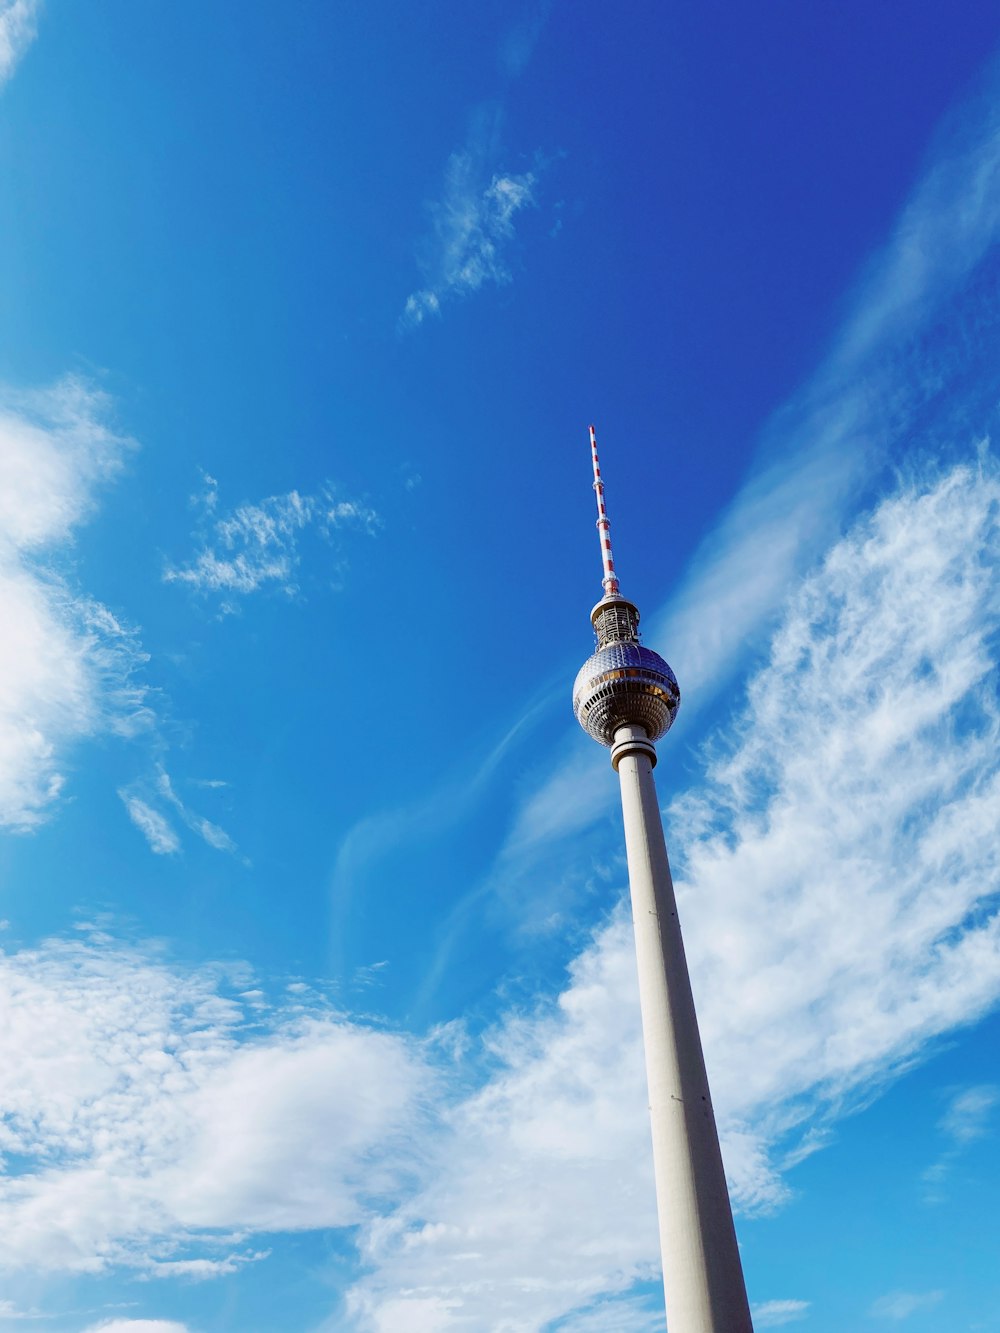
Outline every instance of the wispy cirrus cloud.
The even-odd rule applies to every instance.
[[[115,1318],[89,1325],[83,1333],[192,1333],[188,1325],[171,1320]]]
[[[756,1328],[777,1327],[803,1319],[808,1312],[810,1303],[808,1301],[792,1299],[780,1299],[763,1302],[753,1306],[752,1313],[754,1323]]]
[[[661,1333],[663,1322],[662,1311],[656,1308],[656,1303],[638,1297],[612,1300],[599,1300],[584,1310],[575,1312],[553,1326],[559,1333],[618,1333]]]
[[[871,1317],[899,1322],[922,1310],[930,1308],[940,1303],[944,1297],[944,1291],[934,1290],[923,1293],[915,1293],[903,1291],[895,1291],[880,1298],[874,1303],[869,1312]]]
[[[176,832],[163,814],[136,795],[122,788],[118,793],[125,806],[129,817],[146,839],[152,851],[160,855],[169,855],[180,851],[180,840]]]
[[[945,1115],[940,1123],[940,1127],[953,1143],[960,1146],[965,1145],[985,1136],[988,1131],[991,1115],[1000,1103],[1000,1088],[994,1085],[979,1085],[964,1090],[953,1097]]]
[[[501,286],[511,282],[512,274],[508,254],[515,237],[514,218],[523,210],[536,205],[538,166],[520,173],[498,169],[500,115],[495,109],[484,109],[476,116],[467,147],[449,156],[441,198],[428,204],[431,230],[423,248],[422,264],[427,280],[425,285],[408,296],[397,326],[403,332],[416,328],[429,317],[438,316],[446,303],[472,294],[488,284]]]
[[[0,87],[10,78],[23,55],[36,36],[38,15],[41,7],[40,0],[0,0]]]
[[[336,534],[350,531],[374,535],[382,524],[376,511],[362,502],[340,497],[330,484],[315,496],[293,491],[240,505],[224,515],[218,516],[218,482],[204,473],[205,489],[196,499],[206,518],[197,537],[199,549],[188,563],[166,566],[164,581],[184,584],[203,594],[220,594],[223,613],[236,610],[236,599],[270,586],[290,596],[298,593],[297,572],[301,561],[300,544],[306,530],[311,530],[330,543]]]
[[[100,489],[117,475],[132,444],[110,424],[111,405],[107,397],[80,379],[69,377],[47,389],[29,392],[5,390],[0,394],[0,601],[4,608],[4,633],[0,641],[0,825],[23,830],[36,827],[63,789],[62,758],[74,741],[102,732],[133,733],[151,721],[142,689],[135,684],[133,672],[147,661],[134,632],[78,587],[65,565],[75,530],[91,516]]]
[[[157,775],[157,789],[164,802],[172,808],[186,825],[209,845],[217,850],[233,853],[238,849],[229,834],[218,825],[192,810],[177,794],[168,773],[160,766]]]
[[[146,839],[155,854],[174,854],[181,849],[181,840],[164,809],[170,810],[180,821],[216,850],[234,853],[238,850],[229,834],[218,825],[191,809],[178,795],[169,775],[161,765],[157,765],[154,777],[119,790],[118,795],[123,802],[130,818]]]
[[[33,1321],[46,1318],[44,1314],[36,1310],[23,1310],[10,1300],[0,1299],[0,1322]]]
[[[940,1203],[945,1196],[945,1184],[956,1162],[972,1143],[986,1136],[990,1129],[994,1114],[1000,1103],[1000,1087],[991,1084],[973,1086],[954,1093],[938,1127],[945,1137],[946,1145],[940,1157],[923,1172],[922,1178],[925,1188],[925,1200],[929,1203]]]

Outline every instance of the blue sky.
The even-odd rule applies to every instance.
[[[757,1328],[998,1330],[1000,812],[1000,471],[996,459],[1000,258],[1000,17],[989,4],[897,6],[499,4],[177,5],[0,0],[0,992],[0,1327],[72,1333],[476,1333],[646,1333],[662,1326],[656,1230],[620,817],[608,757],[576,729],[568,697],[601,586],[586,425],[597,424],[620,578],[681,683],[684,703],[656,770]]]

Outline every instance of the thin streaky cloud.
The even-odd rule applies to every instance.
[[[164,768],[160,767],[157,776],[157,787],[161,797],[177,811],[181,819],[209,845],[217,850],[233,853],[237,851],[236,844],[227,832],[206,818],[191,810],[177,795],[170,778]]]
[[[945,1114],[937,1126],[947,1140],[944,1149],[936,1161],[923,1171],[921,1178],[924,1189],[924,1201],[929,1204],[941,1204],[946,1198],[948,1181],[957,1162],[973,1143],[987,1135],[992,1128],[996,1110],[1000,1103],[1000,1087],[991,1084],[968,1087],[953,1094]]]
[[[49,1318],[49,1316],[37,1310],[23,1310],[10,1300],[0,1299],[0,1321],[35,1321]]]
[[[129,817],[146,839],[152,851],[159,855],[176,854],[180,849],[180,839],[164,815],[137,796],[124,790],[119,790],[119,795],[125,806]]]
[[[337,959],[344,926],[355,894],[362,891],[367,878],[375,871],[388,848],[403,841],[415,844],[443,835],[461,821],[492,786],[506,758],[531,732],[551,703],[551,689],[545,688],[521,710],[519,717],[475,768],[438,786],[416,800],[371,814],[352,826],[340,843],[330,876],[330,923],[332,951]],[[415,1002],[418,1009],[435,984],[447,947],[441,946]],[[446,940],[450,937],[453,924],[450,914],[441,928]],[[467,911],[468,899],[457,905],[461,916]]]
[[[224,829],[190,808],[177,794],[169,775],[162,765],[158,764],[152,779],[138,782],[118,792],[132,821],[145,837],[152,851],[158,854],[174,854],[182,848],[180,838],[166,814],[154,802],[171,810],[181,822],[214,849],[236,855],[238,849],[233,839]]]
[[[939,1289],[922,1293],[916,1293],[904,1291],[896,1291],[889,1293],[875,1301],[869,1312],[871,1317],[896,1322],[901,1322],[917,1312],[939,1305],[944,1298],[945,1293]]]
[[[658,1310],[654,1302],[628,1296],[606,1299],[597,1302],[589,1309],[571,1315],[557,1325],[558,1333],[662,1333],[663,1323],[662,1309]]]
[[[944,1117],[940,1123],[940,1128],[958,1145],[965,1145],[985,1136],[988,1131],[993,1112],[1000,1103],[1000,1089],[995,1085],[979,1085],[964,1090],[954,1096]]]
[[[239,849],[225,830],[195,811],[179,797],[164,765],[158,763],[151,777],[118,791],[132,821],[144,836],[152,850],[158,854],[170,854],[180,851],[180,838],[163,808],[167,808],[201,839],[218,852],[236,853]]]
[[[146,1319],[112,1318],[88,1326],[82,1333],[193,1333],[188,1325],[171,1320]]]
[[[242,1253],[234,1253],[217,1260],[204,1258],[177,1260],[160,1260],[146,1276],[163,1280],[180,1277],[192,1281],[202,1281],[232,1275],[248,1264],[262,1261],[270,1256],[271,1250],[261,1250]]]
[[[933,143],[927,168],[897,220],[891,238],[882,252],[874,257],[860,284],[863,294],[838,341],[835,354],[838,369],[847,374],[887,340],[906,337],[929,320],[945,294],[957,287],[986,255],[1000,226],[1000,105],[996,94],[1000,79],[1000,59],[993,58],[974,93],[947,115]]]
[[[757,1304],[751,1308],[755,1328],[778,1327],[806,1318],[811,1302],[796,1299],[771,1300]]]

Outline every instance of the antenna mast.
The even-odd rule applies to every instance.
[[[605,506],[604,485],[600,471],[597,449],[595,428],[591,424],[589,428],[594,478],[593,484],[597,499],[598,518],[597,525],[599,533],[604,574],[602,582],[607,597],[620,597],[619,582],[615,573],[610,534],[610,524]]]

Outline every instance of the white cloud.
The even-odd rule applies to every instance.
[[[996,64],[975,95],[958,106],[945,121],[937,137],[933,160],[899,217],[887,246],[865,278],[865,299],[859,303],[839,342],[839,359],[848,371],[886,339],[911,336],[916,327],[926,322],[944,291],[962,281],[987,253],[1000,226],[1000,109],[997,104],[997,68]]]
[[[183,821],[209,845],[217,850],[233,853],[237,850],[235,843],[227,832],[206,818],[193,811],[177,796],[168,774],[161,766],[157,775],[157,786],[160,796],[177,811]]]
[[[168,568],[165,580],[184,582],[200,590],[249,593],[268,583],[274,583],[288,592],[294,591],[292,575],[297,562],[297,534],[312,520],[311,503],[304,500],[296,490],[285,495],[270,497],[255,505],[248,504],[238,507],[233,514],[215,523],[213,535],[216,545],[203,547],[191,565],[177,569]]]
[[[192,1333],[186,1324],[170,1320],[115,1318],[87,1326],[83,1333]]]
[[[432,231],[423,266],[429,280],[425,287],[409,295],[399,322],[400,331],[415,328],[429,316],[438,315],[446,301],[471,294],[486,284],[504,285],[512,279],[506,253],[515,235],[513,221],[517,212],[535,204],[536,171],[513,173],[496,171],[491,164],[496,157],[497,117],[484,112],[477,120],[467,148],[452,154],[446,168],[443,198],[429,205]]]
[[[293,596],[297,591],[297,572],[300,562],[300,542],[303,532],[310,527],[329,540],[335,530],[353,530],[373,535],[380,526],[379,516],[372,508],[357,501],[340,499],[330,486],[317,495],[303,495],[295,490],[254,503],[244,503],[227,515],[216,517],[218,502],[217,481],[203,473],[206,489],[199,500],[211,520],[201,539],[200,548],[192,561],[182,566],[167,566],[164,581],[184,583],[202,593],[222,593],[228,600],[270,586]],[[234,610],[234,602],[225,600],[223,610]]]
[[[154,1267],[146,1276],[162,1279],[181,1277],[191,1281],[205,1281],[233,1274],[246,1264],[260,1261],[269,1257],[270,1250],[233,1253],[220,1259],[201,1258],[181,1260],[157,1259]]]
[[[108,425],[110,406],[107,398],[78,379],[68,378],[44,392],[0,394],[0,603],[5,621],[0,653],[0,824],[23,830],[38,825],[64,784],[60,760],[72,741],[107,730],[128,734],[149,720],[140,691],[131,683],[130,673],[145,660],[131,631],[121,625],[109,610],[78,592],[53,563],[93,508],[96,491],[118,472],[130,443]]]
[[[1000,1090],[994,1085],[981,1085],[966,1089],[954,1096],[941,1123],[942,1130],[958,1145],[966,1145],[986,1135],[992,1113],[1000,1102]]]
[[[678,861],[678,893],[733,1192],[742,1210],[772,1209],[786,1196],[781,1163],[801,1156],[827,1121],[875,1091],[943,1032],[976,1019],[1000,998],[1000,855],[993,836],[1000,791],[1000,726],[993,691],[993,643],[1000,627],[1000,480],[990,462],[907,484],[841,539],[792,601],[727,743],[720,739],[700,786],[673,802],[667,823]],[[369,1223],[362,1255],[371,1272],[353,1288],[350,1307],[361,1329],[384,1329],[413,1319],[423,1328],[533,1329],[656,1274],[657,1248],[631,931],[623,914],[606,927],[573,965],[570,983],[554,1005],[505,1018],[488,1038],[496,1072],[479,1092],[454,1108],[427,1184],[393,1214]]]
[[[577,756],[591,748],[594,742],[574,734],[567,747],[572,757],[556,764],[554,775],[535,792],[518,811],[503,850],[503,860],[515,858],[560,838],[568,837],[592,823],[607,808],[608,786],[604,769],[578,763]]]
[[[937,1160],[922,1173],[925,1203],[941,1203],[946,1196],[945,1185],[958,1159],[970,1145],[988,1133],[995,1109],[1000,1103],[1000,1088],[994,1085],[977,1085],[953,1094],[946,1112],[938,1126],[947,1140],[946,1147]]]
[[[181,840],[167,816],[151,802],[157,801],[173,810],[183,823],[214,849],[234,854],[238,849],[233,839],[223,828],[193,810],[177,795],[169,775],[161,765],[157,765],[154,779],[138,781],[131,786],[119,789],[118,793],[132,821],[143,834],[155,854],[173,854],[180,850]],[[193,785],[210,790],[225,787],[226,783],[215,780],[194,780]]]
[[[910,483],[836,545],[794,600],[773,644],[769,662],[749,684],[747,706],[698,790],[673,802],[668,823],[680,832],[681,878],[694,903],[687,942],[698,958],[703,1020],[728,1047],[744,1023],[774,1035],[764,1060],[758,1038],[754,1064],[732,1051],[715,1079],[725,1103],[751,1105],[812,1085],[840,1097],[856,1078],[877,1073],[940,1030],[979,1015],[1000,987],[997,920],[987,908],[1000,883],[1000,861],[985,832],[1000,788],[997,742],[1000,727],[992,685],[1000,605],[997,469],[989,462],[984,473],[959,465],[927,487]],[[735,1026],[717,982],[739,994],[740,1017]],[[789,1027],[789,1013],[805,1014],[818,1005],[799,1031]],[[729,923],[721,941],[709,935],[712,919]]]
[[[10,1300],[0,1299],[0,1321],[10,1322],[43,1319],[47,1317],[37,1310],[23,1310],[18,1307]]]
[[[553,1326],[557,1333],[662,1333],[663,1325],[662,1300],[659,1307],[649,1301],[627,1297],[600,1301],[587,1310],[573,1314]]]
[[[125,806],[130,818],[146,839],[152,851],[157,854],[173,854],[180,850],[180,841],[175,831],[164,816],[141,799],[121,788],[118,793]]]
[[[0,957],[0,1002],[8,1019],[0,1036],[0,1065],[20,1071],[0,1092],[0,1155],[17,1157],[17,1168],[0,1177],[0,1265],[20,1271],[30,1268],[94,1272],[119,1264],[157,1275],[211,1276],[262,1256],[241,1242],[247,1231],[354,1225],[403,1189],[421,1155],[410,1140],[423,1137],[423,1107],[432,1079],[412,1041],[350,1022],[321,1005],[292,1000],[280,1013],[255,1006],[252,1031],[247,1028],[244,1008],[232,995],[247,979],[207,968],[191,973],[98,936],[86,942],[50,942],[38,949]]]
[[[0,87],[11,77],[17,64],[36,35],[38,14],[40,7],[39,0],[0,0]]]
[[[944,1293],[939,1290],[923,1293],[913,1293],[902,1291],[890,1293],[878,1299],[873,1305],[870,1311],[872,1317],[898,1321],[902,1321],[918,1311],[934,1306],[943,1299]]]
[[[153,727],[155,718],[133,676],[148,660],[134,631],[75,585],[70,562],[75,531],[93,515],[100,490],[118,475],[134,443],[114,429],[109,397],[77,377],[68,377],[48,389],[37,391],[0,390],[0,603],[5,631],[0,638],[0,826],[25,832],[42,823],[65,785],[63,766],[73,742],[106,732],[129,736]],[[124,789],[119,793],[131,818],[158,854],[176,852],[180,842],[166,815],[147,792]],[[375,526],[374,512],[328,493],[307,500],[309,521],[322,531]],[[230,542],[268,539],[268,519],[279,536],[288,515],[257,514],[251,506],[220,521],[219,528]],[[186,823],[211,845],[228,852],[236,849],[226,832],[161,790]],[[205,481],[214,496],[212,478]]]
[[[753,1306],[752,1313],[753,1321],[756,1328],[775,1327],[799,1320],[806,1316],[810,1303],[802,1300],[789,1299],[769,1300]]]

